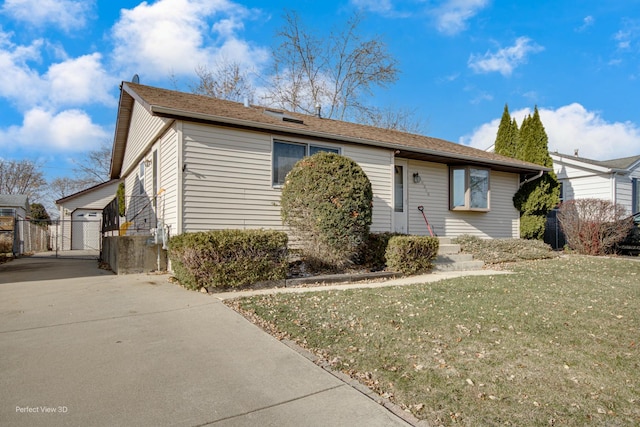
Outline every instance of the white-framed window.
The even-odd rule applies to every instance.
[[[145,192],[145,166],[144,159],[141,163],[140,161],[139,169],[139,173],[138,177],[139,183],[139,194],[144,194]]]
[[[322,151],[340,154],[340,148],[329,147],[313,144],[285,142],[281,141],[274,141],[273,146],[272,173],[272,186],[280,186],[284,184],[286,176],[293,167],[295,163],[304,157],[309,156]]]
[[[490,210],[490,170],[488,169],[470,166],[456,166],[450,168],[450,210],[457,210],[478,211],[485,212]]]

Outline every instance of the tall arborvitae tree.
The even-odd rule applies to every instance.
[[[495,153],[510,157],[515,157],[516,139],[514,134],[513,123],[511,119],[507,104],[505,104],[503,113],[498,130],[495,143]],[[515,129],[517,132],[517,123]]]
[[[559,203],[559,185],[555,173],[551,170],[538,179],[523,184],[514,197],[514,205],[521,213],[520,233],[522,238],[541,240],[544,236],[544,232],[547,213]],[[536,105],[533,116],[528,116],[524,119],[520,129],[516,158],[550,168],[554,164],[548,152],[548,139]]]

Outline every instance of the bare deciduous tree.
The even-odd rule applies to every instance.
[[[4,160],[0,159],[0,194],[8,194],[17,195],[15,194],[27,195],[32,202],[41,199],[43,192],[46,187],[46,181],[41,170],[39,165],[29,160],[22,160],[18,161],[12,160]]]
[[[255,90],[250,80],[248,72],[242,70],[241,65],[236,62],[231,62],[223,59],[216,62],[212,69],[205,66],[200,66],[195,70],[199,80],[196,86],[190,86],[193,93],[239,102],[241,102],[246,98],[251,102],[254,96]]]
[[[111,161],[111,145],[105,142],[97,149],[88,152],[75,163],[74,171],[76,180],[80,189],[87,188],[109,180],[110,167]]]
[[[323,106],[323,116],[343,120],[354,119],[357,114],[370,110],[363,100],[364,95],[371,95],[374,87],[383,87],[396,81],[398,72],[395,59],[387,50],[386,46],[380,38],[363,39],[359,31],[362,16],[357,14],[347,21],[345,26],[325,37],[315,35],[301,23],[299,16],[293,11],[288,11],[284,16],[285,24],[277,34],[281,44],[273,51],[273,76],[264,98],[267,103],[287,110],[315,114],[317,105]]]
[[[393,108],[389,107],[381,108],[373,108],[359,112],[356,117],[358,122],[364,124],[382,128],[417,134],[421,134],[425,132],[425,126],[421,120],[417,118],[415,110],[411,110],[404,108]]]
[[[74,178],[66,177],[60,177],[52,180],[49,185],[50,194],[54,201],[68,196],[89,187],[91,185],[86,185],[85,181],[79,180]]]

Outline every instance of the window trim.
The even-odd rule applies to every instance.
[[[491,209],[491,169],[487,168],[468,165],[463,166],[450,166],[449,171],[449,210],[454,211],[481,212],[489,212]],[[471,193],[470,184],[471,170],[475,170],[486,171],[487,175],[487,187],[486,194],[487,206],[486,208],[476,207],[471,207]],[[454,206],[454,197],[455,185],[454,176],[455,172],[460,170],[464,171],[464,205]]]
[[[340,156],[342,153],[342,147],[338,147],[324,144],[320,143],[308,142],[290,141],[278,139],[272,139],[271,162],[271,184],[273,188],[282,188],[285,182],[281,183],[275,182],[277,174],[274,168],[276,151],[275,150],[276,143],[280,144],[284,144],[301,146],[305,146],[305,154],[302,158],[309,156],[310,154],[311,147],[325,149],[331,152],[337,152]]]

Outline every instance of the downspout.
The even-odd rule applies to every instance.
[[[536,180],[542,177],[544,173],[543,169],[542,171],[541,169],[538,174],[537,173],[534,177],[527,179],[523,180],[525,181],[520,182],[519,187],[520,188],[525,184],[532,181]]]

